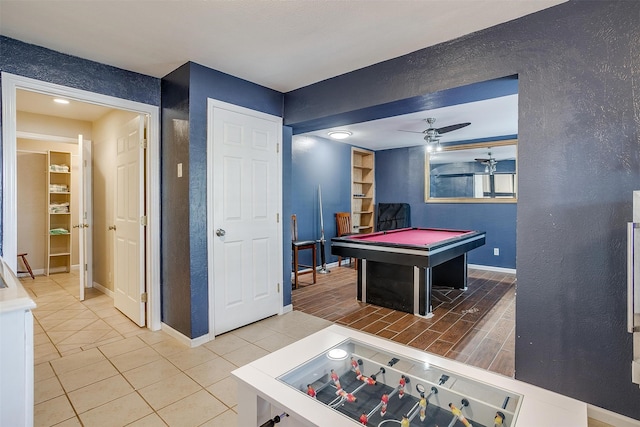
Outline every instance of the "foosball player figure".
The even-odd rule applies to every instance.
[[[352,371],[356,374],[356,378],[359,379],[360,379],[361,374],[358,363],[353,356],[352,358],[351,356],[351,367]]]
[[[331,370],[331,378],[335,385],[337,389],[341,389],[341,387],[338,374],[332,369]]]
[[[373,377],[367,377],[363,375],[359,375],[357,378],[363,382],[368,385],[375,385],[376,383],[376,379]]]
[[[403,375],[402,375],[399,382],[398,391],[399,399],[402,399],[404,395],[405,391],[406,381],[406,377]]]
[[[494,420],[494,425],[495,427],[502,426],[504,421],[505,417],[504,413],[500,412],[497,412],[495,417]]]
[[[401,427],[410,427],[410,421],[407,415],[403,415],[402,417],[401,424],[400,422]]]
[[[310,383],[309,385],[308,383],[307,388],[307,393],[310,397],[315,398],[316,398],[316,392]]]
[[[362,414],[359,419],[359,420],[361,424],[366,426],[368,422],[368,418],[366,413],[362,413]]]
[[[381,400],[381,404],[382,404],[380,413],[381,417],[384,417],[386,413],[387,409],[388,401],[389,403],[389,397],[386,393],[382,395]]]
[[[472,426],[467,419],[463,415],[461,410],[451,403],[449,403],[449,406],[453,415],[457,417],[465,426],[466,427],[472,427]]]
[[[420,421],[424,421],[426,417],[427,400],[423,393],[421,393],[421,397],[419,401],[420,415]]]
[[[355,396],[351,393],[349,393],[345,391],[341,388],[340,388],[336,391],[336,395],[338,395],[349,402],[354,402],[357,400]]]

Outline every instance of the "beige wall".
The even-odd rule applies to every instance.
[[[114,202],[116,147],[118,131],[123,125],[135,117],[134,113],[115,110],[94,122],[92,152],[93,204],[93,264],[94,282],[99,284],[108,289],[113,291],[113,232],[108,230],[109,226],[114,224]]]
[[[71,138],[77,138],[78,134],[82,134],[84,138],[88,140],[92,139],[92,122],[48,116],[18,111],[17,114],[17,131],[46,135]]]
[[[45,264],[46,213],[47,209],[46,199],[47,195],[46,189],[46,154],[41,153],[19,152],[17,154],[17,197],[18,209],[17,224],[18,228],[17,233],[17,247],[18,253],[28,253],[27,259],[35,273],[41,274]],[[18,270],[25,270],[24,266],[19,261]]]
[[[46,188],[47,160],[47,150],[72,152],[72,179],[71,188],[72,196],[71,200],[72,224],[78,224],[78,216],[77,199],[75,194],[79,183],[79,176],[77,169],[77,144],[34,140],[18,138],[17,143],[17,190],[18,216],[17,220],[18,230],[18,253],[27,252],[29,264],[36,273],[42,274],[45,264],[47,230],[46,229],[46,217],[48,209],[48,192]],[[72,229],[72,257],[71,264],[76,266],[79,262],[77,229]],[[22,269],[21,264],[18,269]]]

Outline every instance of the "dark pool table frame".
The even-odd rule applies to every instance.
[[[432,290],[434,286],[461,289],[467,289],[467,252],[485,244],[486,232],[463,230],[451,230],[415,228],[392,230],[364,235],[360,234],[331,238],[331,251],[333,255],[357,258],[361,260],[359,264],[357,298],[361,301],[427,317],[432,317]],[[460,233],[454,237],[425,245],[416,245],[370,241],[366,237],[386,233],[400,233],[415,229],[439,231],[448,231]]]

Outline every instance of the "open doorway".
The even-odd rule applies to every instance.
[[[141,291],[135,292],[143,309],[132,316],[125,312],[135,323],[155,330],[160,328],[159,287],[159,251],[152,249],[159,246],[159,186],[155,183],[159,182],[159,108],[152,106],[45,83],[2,73],[3,97],[3,193],[3,256],[12,269],[17,270],[17,256],[20,245],[22,214],[19,199],[30,201],[37,199],[18,195],[19,181],[26,181],[32,188],[37,186],[28,176],[29,172],[21,167],[30,162],[21,160],[22,156],[40,157],[39,164],[50,150],[69,153],[71,176],[79,177],[82,154],[76,141],[79,135],[83,135],[83,140],[93,148],[92,160],[85,163],[93,166],[91,189],[93,194],[89,207],[93,207],[93,216],[83,217],[76,208],[77,200],[72,200],[69,207],[70,213],[79,212],[68,224],[71,243],[69,247],[70,269],[84,272],[87,268],[94,274],[87,285],[99,287],[104,293],[117,293],[118,287],[114,285],[117,269],[114,246],[116,238],[108,235],[109,227],[115,225],[118,212],[114,187],[127,188],[131,181],[120,181],[116,166],[118,154],[115,147],[132,146],[131,142],[114,130],[131,122],[133,117],[141,123],[140,142],[134,145],[142,152],[147,148],[147,157],[140,157],[137,165],[136,186],[140,188],[140,208],[136,213],[135,223],[144,225],[139,228],[141,238],[139,278],[135,280]],[[38,96],[51,103],[54,97],[70,100],[82,111],[94,110],[95,117],[70,118],[49,112],[30,110],[23,101],[24,96]],[[85,267],[80,255],[80,225],[95,241],[89,245],[95,261]],[[38,260],[36,253],[42,254],[44,244],[40,242],[40,249],[34,245],[34,256],[29,255],[34,273],[44,273],[44,267]],[[79,199],[78,184],[83,181],[75,179],[68,188],[73,197]],[[47,218],[50,207],[46,195],[39,206]],[[40,173],[49,174],[47,163]],[[47,238],[51,230],[44,229],[44,234]],[[45,183],[44,192],[50,192]]]

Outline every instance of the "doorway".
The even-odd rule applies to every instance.
[[[142,323],[153,330],[160,329],[159,254],[159,159],[159,107],[38,81],[2,72],[3,128],[3,200],[3,228],[2,232],[3,256],[11,268],[15,271],[17,266],[17,219],[18,215],[17,196],[17,158],[18,116],[17,103],[18,91],[23,90],[64,98],[90,106],[100,106],[126,113],[147,117],[147,131],[146,138],[147,156],[140,168],[146,172],[142,185],[147,196],[144,202],[144,208],[148,225],[144,228],[143,237],[148,247],[142,254],[145,267],[142,282],[143,288],[147,290],[146,314]]]

